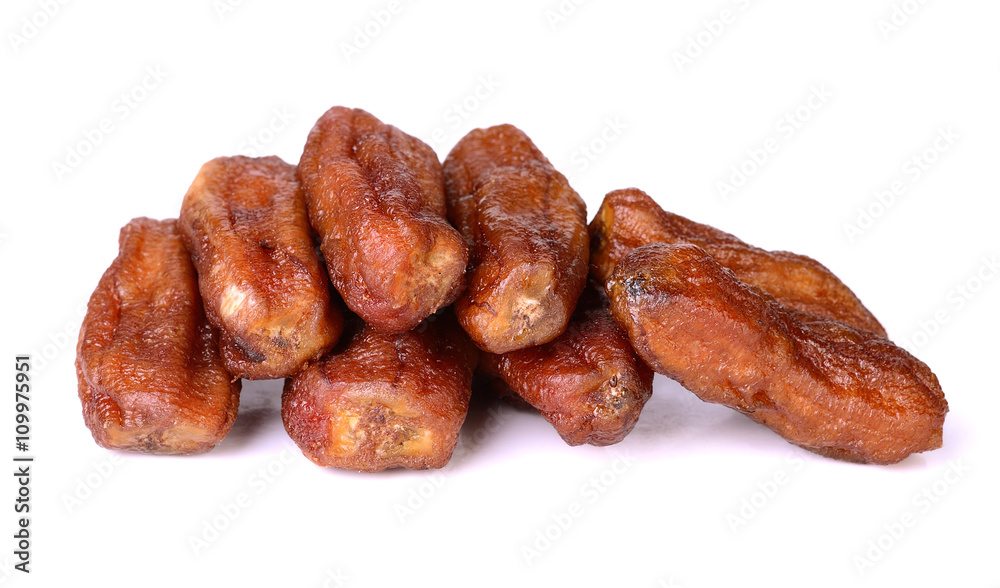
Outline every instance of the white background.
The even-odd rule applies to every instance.
[[[588,2],[400,2],[385,25],[388,2],[163,2],[50,2],[7,0],[3,6],[0,257],[3,328],[0,377],[12,380],[15,353],[34,353],[31,575],[12,571],[14,477],[1,475],[0,581],[8,585],[56,586],[100,582],[101,586],[243,585],[296,586],[485,585],[720,586],[1000,586],[995,560],[998,550],[997,302],[1000,286],[988,262],[1000,253],[996,227],[1000,61],[997,2],[844,1]],[[568,447],[538,415],[477,407],[463,432],[464,454],[439,473],[402,472],[368,475],[320,469],[303,459],[282,431],[276,381],[246,386],[236,428],[214,452],[195,458],[150,457],[105,451],[95,445],[81,417],[72,362],[82,306],[116,254],[118,229],[134,216],[173,217],[200,164],[218,155],[273,153],[295,163],[314,120],[333,104],[357,106],[433,144],[441,157],[471,128],[510,121],[527,132],[583,196],[592,215],[607,190],[642,187],[665,208],[734,233],[755,245],[810,254],[835,271],[883,322],[892,338],[909,345],[938,374],[950,404],[942,449],[887,467],[853,465],[813,456],[726,408],[707,405],[662,376],[633,434],[614,448]],[[1,454],[15,454],[12,381],[0,409]],[[719,190],[740,164],[753,173],[727,198]],[[205,538],[206,525],[226,526],[204,549],[193,549],[191,537]],[[904,190],[885,207],[874,196],[898,181]],[[859,208],[873,215],[856,235]],[[933,146],[940,129],[958,136]],[[223,513],[245,494],[235,518]],[[814,87],[829,97],[808,104]],[[934,160],[921,170],[911,159]]]

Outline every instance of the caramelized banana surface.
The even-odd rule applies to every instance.
[[[613,319],[602,287],[588,285],[583,294],[565,332],[549,343],[503,354],[484,353],[481,362],[485,373],[499,377],[519,397],[540,411],[569,445],[589,444],[603,446],[621,442],[634,427],[643,407],[652,394],[653,372],[635,353],[626,333]]]
[[[910,454],[940,448],[947,403],[936,377],[924,363],[880,336],[827,318],[784,307],[766,293],[743,282],[699,246],[656,244],[636,248],[619,262],[607,285],[613,315],[628,333],[634,348],[654,370],[669,376],[707,402],[723,404],[741,412],[798,445],[822,455],[850,461],[883,464],[899,462]]]
[[[208,451],[217,445],[231,429],[237,414],[241,384],[227,373],[219,353],[218,340],[203,311],[195,272],[174,222],[137,218],[120,230],[120,253],[104,274],[90,300],[78,339],[76,367],[84,420],[99,445],[108,448],[160,454],[190,454]]]
[[[312,241],[304,198],[293,167],[276,157],[253,158],[240,156],[217,158],[203,165],[184,199],[178,225],[198,273],[200,290],[209,321],[219,330],[222,353],[229,373],[250,379],[282,378],[296,373],[307,361],[317,358],[334,346],[343,328],[343,317],[339,307],[331,304],[328,279]]]
[[[432,317],[411,331],[397,334],[382,333],[367,325],[357,325],[352,337],[318,362],[286,381],[282,401],[282,417],[286,430],[308,458],[318,465],[370,472],[399,467],[414,469],[441,468],[449,461],[467,413],[478,352],[450,315],[446,312]]]
[[[634,248],[653,243],[691,243],[707,251],[719,264],[732,270],[740,280],[764,290],[785,306],[832,319],[886,337],[884,328],[851,290],[823,265],[808,257],[784,251],[767,251],[748,244],[730,234],[665,211],[651,198],[640,190],[631,188],[611,192],[606,197],[590,225],[591,245],[591,262],[595,275],[602,280],[608,280],[618,261]]]
[[[298,168],[307,199],[309,219],[321,238],[322,251],[333,283],[349,308],[378,330],[389,333],[405,332],[439,309],[451,304],[462,289],[469,251],[461,235],[447,222],[441,164],[430,146],[362,110],[334,106],[321,117],[309,134]]]
[[[471,131],[455,146],[444,162],[448,216],[469,243],[471,255],[467,289],[454,305],[458,320],[480,348],[497,354],[549,342],[564,331],[587,278],[589,249],[584,201],[523,132],[509,124]]]

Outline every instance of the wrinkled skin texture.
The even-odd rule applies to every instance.
[[[822,317],[784,307],[766,293],[744,282],[696,245],[653,244],[635,249],[620,261],[607,284],[613,315],[625,328],[637,352],[658,372],[669,376],[707,402],[724,404],[771,428],[790,442],[822,455],[850,461],[881,464],[896,463],[911,454],[941,447],[943,423],[948,406],[936,377],[925,364],[880,336]]]
[[[787,307],[829,318],[886,337],[884,328],[848,287],[841,282],[829,269],[809,257],[782,251],[767,251],[748,244],[730,234],[665,211],[651,198],[640,190],[632,188],[609,192],[591,223],[591,264],[598,279],[607,280],[620,259],[636,247],[653,243],[693,243],[708,252],[719,264],[733,271],[740,280],[763,290]]]
[[[173,220],[159,221],[139,217],[121,229],[119,256],[105,272],[89,302],[77,345],[76,367],[84,421],[101,447],[157,454],[192,454],[211,450],[225,437],[236,419],[241,382],[232,380],[222,364],[216,335],[205,317],[198,291],[196,275]]]
[[[509,124],[470,131],[453,149],[444,162],[448,216],[469,243],[471,255],[467,289],[454,306],[460,323],[482,350],[503,353],[551,341],[563,331],[587,280],[589,250],[585,203],[524,133]]]
[[[240,156],[213,159],[202,167],[184,199],[178,225],[199,277],[199,286],[209,321],[220,331],[221,350],[228,372],[249,379],[282,378],[296,373],[307,361],[318,358],[334,346],[344,326],[340,308],[331,304],[327,275],[313,244],[304,199],[293,167],[276,157],[251,158]]]
[[[550,422],[566,443],[573,446],[586,443],[602,446],[618,443],[634,428],[643,407],[652,394],[653,372],[635,353],[626,333],[613,319],[602,291],[595,286],[587,286],[565,332],[549,343],[500,355],[484,353],[480,362],[484,373],[497,376],[522,399],[535,408]]]
[[[433,316],[413,330],[402,334],[384,334],[367,325],[358,325],[352,337],[318,362],[286,381],[282,401],[282,416],[285,428],[307,458],[321,466],[372,472],[391,468],[428,469],[444,467],[451,457],[468,410],[473,376],[479,353],[447,312]]]
[[[392,334],[411,330],[423,319],[455,300],[464,284],[464,276],[469,252],[460,234],[446,221],[441,164],[430,146],[362,110],[333,107],[319,119],[309,135],[298,169],[307,200],[309,219],[320,236],[322,251],[333,283],[349,308],[378,330]]]

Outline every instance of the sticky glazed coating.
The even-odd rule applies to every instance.
[[[448,311],[430,318],[412,331],[396,334],[382,333],[368,325],[354,324],[354,334],[330,354],[286,381],[282,398],[282,417],[286,430],[308,459],[321,466],[372,472],[392,468],[427,469],[440,468],[447,464],[457,443],[460,429],[468,411],[473,375],[478,359],[478,351]]]
[[[282,378],[296,373],[307,361],[318,358],[334,346],[343,328],[343,317],[339,307],[331,302],[327,275],[314,246],[305,201],[293,166],[276,157],[253,158],[238,156],[217,158],[203,165],[183,200],[178,226],[198,272],[199,286],[209,321],[219,330],[222,353],[229,373],[250,379]]]
[[[486,374],[500,378],[516,395],[538,410],[553,426],[566,443],[573,446],[586,443],[599,446],[611,445],[622,441],[634,427],[643,407],[652,394],[653,371],[635,354],[626,332],[613,320],[602,285],[590,284],[584,291],[565,331],[550,343],[501,354],[484,353],[480,363]]]
[[[480,348],[493,353],[505,353],[550,341],[563,332],[587,280],[589,250],[585,204],[565,179],[522,131],[508,124],[470,131],[453,149],[444,162],[448,216],[469,243],[471,255],[467,289],[454,305],[458,320]]]
[[[388,334],[408,331],[434,312],[452,303],[461,290],[469,252],[460,234],[446,221],[441,164],[430,146],[361,110],[334,106],[319,119],[309,135],[298,168],[306,196],[310,221],[320,236],[322,251],[333,283],[350,309],[375,328]]]
[[[767,251],[745,243],[733,235],[664,210],[647,194],[635,188],[612,191],[607,195],[590,225],[591,245],[591,262],[595,275],[604,281],[609,278],[619,260],[636,247],[654,243],[691,243],[707,251],[719,264],[732,270],[740,280],[763,290],[787,307],[829,318],[886,337],[885,329],[849,288],[826,267],[809,257],[783,251]]]
[[[76,368],[84,421],[101,447],[159,454],[192,454],[211,450],[225,437],[236,419],[241,381],[232,379],[220,357],[217,338],[203,311],[194,270],[173,220],[159,221],[138,217],[120,230],[120,253],[102,277],[89,302],[77,345]]]
[[[880,336],[827,318],[784,307],[768,294],[743,282],[699,246],[656,244],[637,248],[620,260],[607,284],[613,315],[625,328],[635,349],[653,369],[674,379],[705,401],[730,406],[778,433],[787,440],[822,455],[850,461],[883,464],[896,463],[911,454],[941,447],[943,421],[949,407],[936,377],[924,363]]]

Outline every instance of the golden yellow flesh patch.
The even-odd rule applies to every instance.
[[[332,457],[347,457],[357,453],[367,446],[378,456],[387,457],[409,456],[433,453],[434,447],[433,430],[419,427],[419,415],[400,402],[398,407],[391,407],[380,401],[352,399],[348,402],[336,405],[331,412],[335,415],[330,421],[330,443],[326,452]]]

